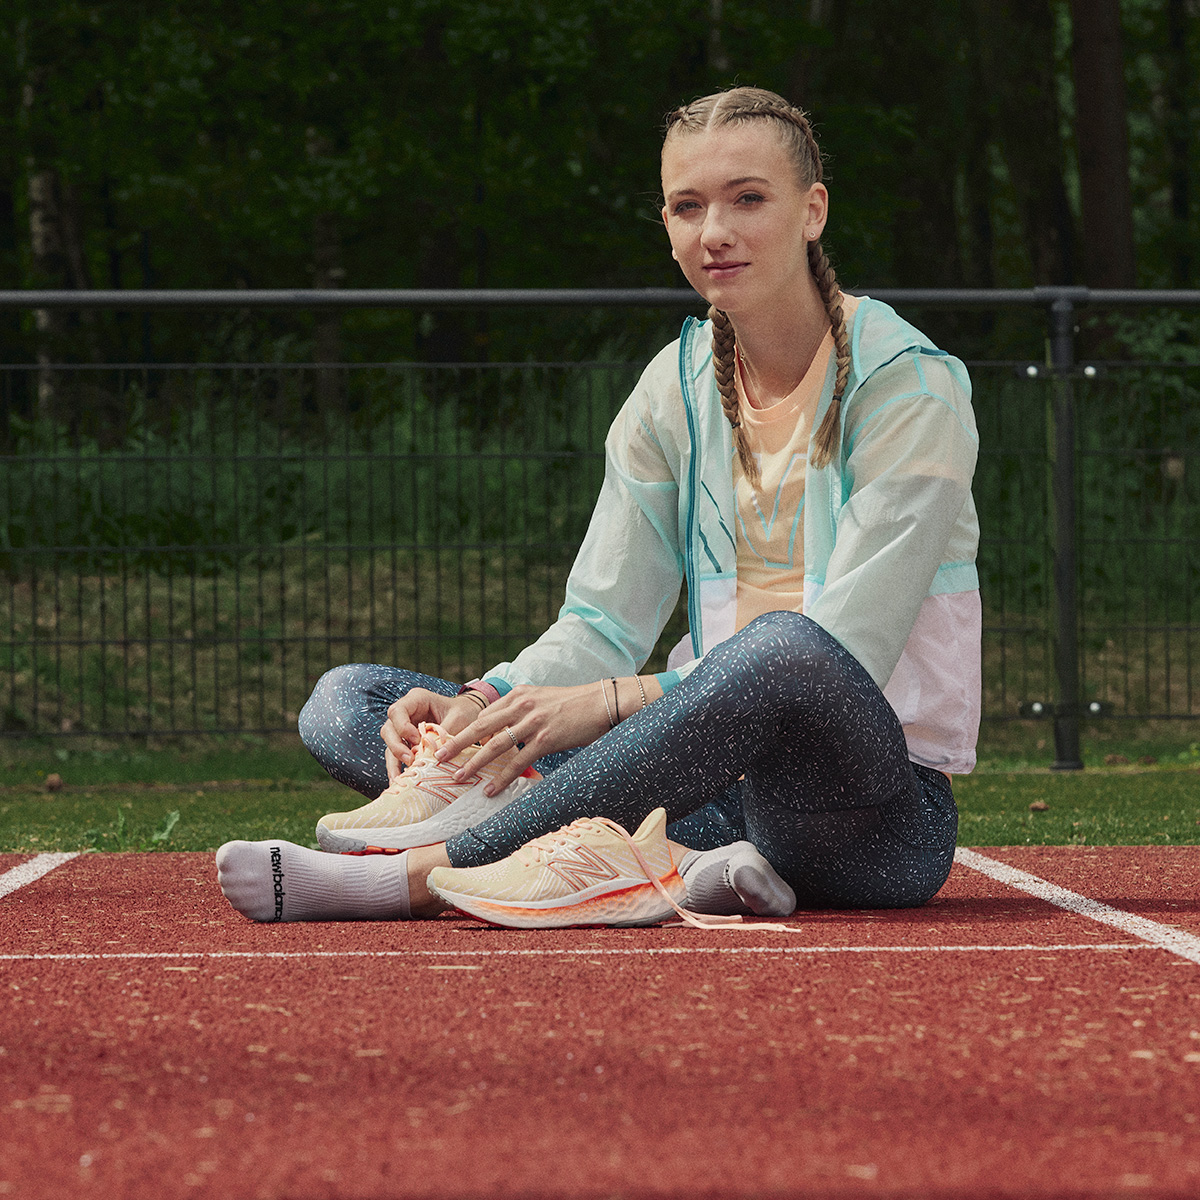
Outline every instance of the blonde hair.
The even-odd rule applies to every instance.
[[[807,114],[771,91],[749,87],[738,87],[698,99],[666,115],[666,138],[681,132],[699,132],[723,126],[767,119],[774,122],[795,165],[801,188],[806,189],[823,179],[823,161]],[[837,365],[833,400],[816,434],[812,466],[819,468],[828,465],[837,449],[840,429],[840,404],[849,374],[850,352],[841,291],[833,268],[818,239],[807,245],[809,266],[831,324],[836,353]],[[710,306],[709,314],[713,331],[714,370],[723,410],[733,429],[735,445],[746,477],[755,485],[759,480],[758,466],[751,453],[741,425],[735,376],[736,338],[732,323],[725,312]]]

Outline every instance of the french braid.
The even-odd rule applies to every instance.
[[[710,305],[708,316],[712,323],[714,370],[723,410],[733,430],[734,443],[744,474],[754,487],[761,481],[758,464],[751,451],[740,417],[739,398],[735,379],[736,345],[734,328],[726,313]]]
[[[802,189],[823,180],[823,160],[807,114],[770,90],[747,87],[737,87],[699,99],[668,113],[665,122],[666,136],[765,119],[775,121],[796,167]],[[841,292],[834,269],[818,241],[807,246],[809,264],[832,328],[837,363],[833,399],[816,435],[812,465],[818,469],[827,465],[838,448],[840,428],[840,405],[849,374],[850,352]],[[734,431],[734,440],[745,475],[755,485],[759,479],[757,464],[751,456],[740,421],[739,406],[735,382],[736,334],[726,314],[710,307],[713,335],[714,370],[724,412]]]
[[[819,469],[829,464],[838,448],[840,437],[840,402],[845,390],[850,368],[850,350],[842,300],[842,293],[833,268],[819,241],[813,241],[808,244],[808,261],[830,321],[836,356],[836,373],[832,401],[816,434],[812,465]]]

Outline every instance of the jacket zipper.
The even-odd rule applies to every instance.
[[[691,458],[689,466],[689,489],[685,541],[685,579],[688,591],[688,619],[694,657],[699,658],[703,653],[701,612],[697,593],[694,542],[695,508],[699,485],[699,441],[695,424],[694,401],[685,364],[690,361],[690,344],[698,322],[690,316],[685,320],[680,340],[679,363],[680,382],[691,447]]]

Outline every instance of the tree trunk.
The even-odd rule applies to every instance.
[[[1130,288],[1137,285],[1123,47],[1119,0],[1071,0],[1072,27],[1072,67],[1075,91],[1076,135],[1079,162],[1085,282],[1099,288]]]
[[[964,282],[971,287],[990,288],[995,286],[994,259],[995,240],[992,213],[992,175],[989,150],[990,136],[986,109],[981,103],[969,106],[967,113],[966,155],[962,165],[963,270]],[[972,39],[974,48],[968,51],[967,64],[973,86],[978,87],[981,95],[986,93],[977,41]]]
[[[1035,284],[1049,285],[1074,283],[1074,224],[1064,178],[1064,153],[1056,91],[1052,11],[1048,0],[1030,4],[983,0],[975,6],[976,42],[980,49],[980,67],[990,101],[992,117],[991,135],[1000,149],[1017,203]]]
[[[709,0],[708,57],[710,68],[719,75],[724,75],[730,70],[730,62],[724,42],[723,31],[723,0]]]
[[[313,287],[318,290],[341,288],[345,276],[338,219],[335,213],[324,210],[313,218]],[[341,312],[335,309],[319,310],[315,313],[314,354],[316,364],[339,364],[343,357]],[[341,371],[335,366],[317,365],[315,385],[318,410],[323,413],[341,410]],[[332,144],[314,128],[307,131],[306,148],[310,160],[329,155],[332,151]]]
[[[1190,123],[1188,119],[1188,99],[1191,87],[1192,67],[1188,44],[1188,0],[1167,0],[1168,56],[1166,73],[1166,131],[1170,201],[1172,224],[1169,243],[1171,285],[1181,288],[1191,287],[1192,263],[1189,220],[1190,210]]]
[[[27,178],[30,247],[36,285],[52,287],[62,282],[63,258],[59,226],[55,172],[49,168],[38,168],[30,161]],[[57,309],[35,309],[34,313],[39,369],[37,377],[36,412],[39,418],[50,421],[55,416],[57,383],[51,366],[63,342],[64,324],[62,311]]]
[[[836,12],[833,0],[809,0],[807,21],[812,31],[810,38],[798,46],[788,65],[788,99],[794,104],[807,109],[810,96],[821,89],[817,85],[818,67],[830,57],[829,46],[818,46],[819,31],[825,31],[829,42],[837,44],[839,29],[833,27],[833,18],[843,12],[846,6],[841,6]]]

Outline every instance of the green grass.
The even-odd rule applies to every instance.
[[[101,785],[183,785],[222,781],[256,781],[278,785],[290,783],[309,784],[327,781],[327,776],[293,735],[262,736],[240,734],[180,740],[156,739],[151,743],[129,744],[116,739],[23,739],[0,742],[0,764],[4,784],[43,788],[49,775],[58,774],[71,789]]]
[[[312,846],[315,821],[326,812],[355,805],[351,793],[332,782],[292,735],[273,738],[239,735],[190,740],[180,746],[161,742],[133,747],[101,741],[29,739],[0,745],[4,784],[0,789],[0,850],[209,850],[234,837],[254,839],[276,836]],[[63,781],[62,791],[48,792],[47,779],[56,773]]]
[[[279,837],[312,846],[314,824],[322,814],[355,805],[355,795],[330,781],[292,737],[269,739],[244,735],[188,744],[139,746],[22,741],[0,745],[4,784],[0,789],[0,851],[97,850],[212,850],[228,839]],[[985,726],[978,772],[955,780],[961,815],[960,842],[965,845],[1048,844],[1200,844],[1200,746],[1190,729],[1109,725],[1085,731],[1085,772],[1051,772],[1045,726]],[[52,772],[62,776],[63,790],[50,793],[45,782]]]
[[[210,850],[233,838],[259,839],[276,836],[315,847],[313,832],[317,819],[328,811],[354,805],[349,793],[333,784],[305,785],[294,783],[282,784],[261,783],[236,786],[227,784],[154,786],[135,790],[126,786],[100,785],[48,795],[43,789],[9,787],[0,796],[0,849],[11,851]]]
[[[963,845],[1081,844],[1163,845],[1200,843],[1200,768],[1171,765],[1167,767],[1121,767],[1073,773],[1031,772],[983,772],[957,780],[955,789],[960,811],[959,843]],[[1046,810],[1031,810],[1030,804],[1046,804]]]

